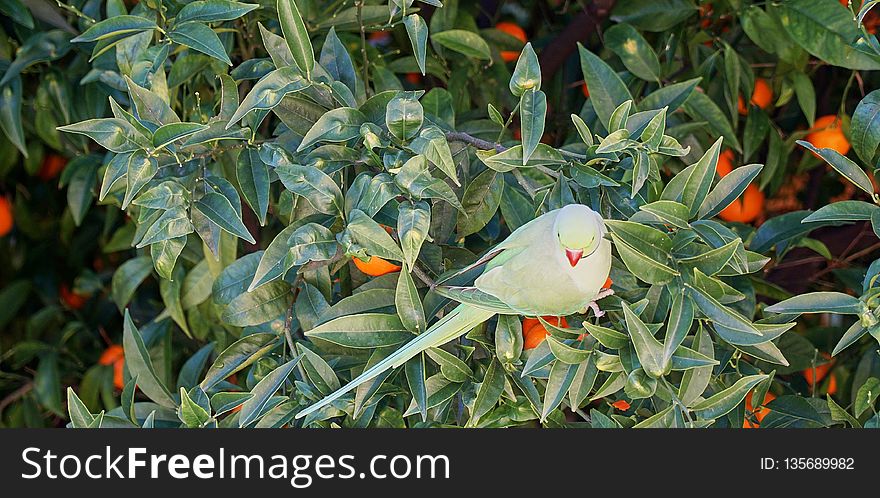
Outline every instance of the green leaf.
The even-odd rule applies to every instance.
[[[417,334],[424,332],[427,328],[425,319],[423,306],[415,284],[408,272],[402,271],[399,274],[395,296],[395,304],[397,313],[406,329]]]
[[[369,255],[397,261],[403,261],[404,257],[402,252],[393,239],[377,222],[359,210],[355,209],[349,214],[347,230],[350,232],[355,241],[366,249]]]
[[[432,360],[440,366],[441,373],[444,377],[453,382],[465,382],[473,377],[473,373],[466,363],[454,355],[440,348],[429,348],[424,351]]]
[[[203,426],[210,418],[210,414],[203,408],[192,400],[184,387],[180,387],[180,395],[181,403],[177,410],[178,416],[185,425],[190,428],[197,428]]]
[[[850,295],[838,292],[813,292],[796,296],[766,308],[767,312],[790,314],[813,313],[859,314],[865,307],[860,300]]]
[[[751,164],[734,169],[731,173],[722,178],[715,187],[706,197],[702,203],[697,214],[699,218],[703,219],[715,216],[741,196],[746,189],[762,170],[763,166],[758,164]]]
[[[406,328],[396,315],[373,313],[343,316],[317,326],[304,334],[311,339],[333,344],[349,348],[366,349],[398,345],[414,337]]]
[[[178,13],[175,18],[175,23],[182,23],[190,21],[210,22],[227,21],[237,19],[258,8],[258,5],[225,0],[196,0],[185,5]]]
[[[232,300],[222,312],[221,319],[224,323],[234,326],[243,327],[265,323],[283,316],[287,313],[292,296],[290,285],[284,282],[272,282],[242,294]]]
[[[314,52],[308,32],[295,0],[277,0],[277,9],[282,32],[296,66],[301,70],[307,80],[311,80],[311,74],[315,65]]]
[[[629,0],[616,3],[611,13],[611,18],[616,22],[626,22],[632,24],[640,29],[657,32],[668,30],[696,13],[693,3],[687,0]]]
[[[520,97],[529,90],[539,91],[541,86],[541,75],[539,61],[531,43],[526,43],[520,54],[510,80],[509,84],[509,88],[513,95]],[[503,119],[498,123],[503,125]]]
[[[244,199],[256,215],[261,225],[266,226],[266,217],[269,205],[270,185],[269,169],[260,157],[257,149],[248,147],[239,154],[236,164],[236,177]]]
[[[148,351],[138,330],[126,309],[124,313],[123,342],[126,366],[130,373],[138,378],[138,386],[145,395],[158,404],[170,408],[176,408],[177,404],[156,373]]]
[[[273,333],[254,333],[237,340],[220,353],[209,368],[199,386],[206,391],[211,390],[216,384],[252,364],[277,346],[279,342],[278,336]]]
[[[238,212],[224,195],[214,192],[209,192],[193,204],[193,208],[199,210],[205,217],[213,222],[223,230],[244,240],[252,244],[256,243],[255,238],[249,233],[242,220],[240,212]]]
[[[305,198],[319,212],[327,214],[336,214],[341,212],[343,207],[343,200],[342,193],[338,185],[325,173],[314,166],[305,166],[289,163],[284,163],[275,167],[275,171],[286,188],[292,192]]]
[[[830,64],[856,70],[873,70],[880,69],[880,57],[852,46],[851,42],[859,37],[859,33],[848,9],[836,2],[816,2],[812,0],[791,0],[782,4],[779,10],[780,20],[787,33],[802,47],[811,54]]]
[[[685,406],[690,406],[702,396],[712,377],[713,366],[707,366],[686,370],[683,375],[678,394],[679,398]],[[707,357],[714,358],[714,347],[710,336],[705,327],[699,326],[699,330],[695,335],[692,345],[693,349]]]
[[[693,405],[692,409],[701,419],[716,419],[728,413],[744,400],[749,390],[769,377],[766,375],[752,375],[741,378],[731,386]]]
[[[87,428],[94,422],[95,418],[90,412],[81,399],[77,396],[72,387],[67,387],[67,400],[68,412],[72,427],[76,429]]]
[[[341,107],[327,112],[320,117],[304,136],[302,141],[297,149],[297,153],[319,142],[344,142],[360,136],[360,128],[366,121],[364,114],[357,110],[349,107]]]
[[[495,150],[477,151],[476,154],[479,159],[490,168],[501,173],[511,171],[517,168],[528,168],[540,166],[548,166],[565,164],[567,160],[554,148],[542,143],[538,143],[534,151],[527,161],[523,162],[524,154],[524,147],[521,145],[516,145],[496,154]]]
[[[340,388],[339,380],[332,368],[317,354],[304,346],[301,342],[296,345],[297,352],[301,355],[302,359],[301,364],[306,375],[313,386],[323,395],[327,395]]]
[[[157,25],[154,21],[140,16],[124,15],[120,15],[104,20],[93,25],[80,35],[70,41],[75,42],[87,43],[124,35],[130,35],[139,32],[156,29]]]
[[[22,86],[20,78],[15,78],[10,83],[0,87],[0,128],[9,140],[27,158],[28,153],[25,141],[21,118],[22,98]],[[128,141],[124,139],[124,135],[109,134],[96,135],[97,131],[81,127],[82,123],[76,125],[70,125],[66,127],[58,127],[59,130],[82,134],[89,136],[100,136],[109,139],[109,144],[114,145],[118,148],[122,147],[129,148]]]
[[[165,98],[152,91],[142,87],[133,81],[127,76],[124,77],[138,119],[155,125],[152,129],[159,126],[180,121],[177,115],[169,105],[167,97]]]
[[[245,427],[256,421],[265,413],[264,411],[270,399],[285,383],[295,367],[303,357],[301,355],[276,368],[266,375],[255,385],[251,391],[253,397],[249,399],[243,404],[239,414],[239,427]]]
[[[159,242],[186,235],[194,231],[193,226],[189,219],[185,207],[178,206],[163,212],[150,226],[146,231],[142,240],[135,247],[140,248]]]
[[[809,142],[798,140],[797,144],[801,145],[819,156],[835,169],[839,173],[856,186],[869,194],[874,194],[874,189],[870,179],[863,169],[854,162],[833,149],[827,148],[818,148]]]
[[[523,93],[520,103],[521,131],[522,137],[523,151],[522,164],[526,165],[530,158],[537,148],[543,136],[547,109],[546,95],[541,90],[529,89]]]
[[[605,127],[609,127],[610,116],[617,107],[628,100],[633,100],[632,96],[626,86],[614,70],[606,63],[579,43],[578,46],[579,50],[581,67],[585,81],[590,91],[590,100],[600,120]]]
[[[357,74],[351,57],[345,46],[340,40],[337,35],[335,29],[331,27],[328,33],[321,51],[320,60],[320,64],[336,81],[340,81],[346,85],[351,92],[357,95],[363,92],[362,83],[358,81]]]
[[[540,420],[545,421],[548,415],[559,406],[564,399],[570,388],[577,372],[577,365],[572,365],[556,361],[551,368],[545,391]]]
[[[689,80],[671,84],[658,89],[645,97],[639,104],[638,108],[643,111],[663,108],[667,107],[667,113],[670,114],[676,110],[687,100],[701,80],[701,77]]]
[[[851,122],[850,135],[853,148],[857,154],[865,163],[873,164],[873,159],[880,144],[880,89],[871,92],[860,101],[853,114]]]
[[[799,104],[811,128],[814,125],[816,109],[816,95],[812,80],[804,73],[797,72],[792,74],[792,81]]]
[[[153,146],[159,149],[163,148],[176,141],[194,134],[200,131],[207,129],[207,125],[195,123],[178,122],[180,123],[170,123],[159,127],[153,134]]]
[[[403,260],[409,268],[413,268],[418,257],[423,243],[428,237],[431,221],[431,205],[424,201],[414,202],[401,202],[398,208],[398,224],[397,228],[403,255]]]
[[[646,373],[652,377],[656,378],[664,375],[663,346],[653,335],[641,319],[631,310],[629,306],[624,304],[622,307],[624,313],[627,329],[640,362]]]
[[[650,45],[634,27],[624,22],[613,26],[604,32],[604,41],[606,46],[620,57],[626,68],[636,76],[647,81],[657,82],[660,78],[660,64],[656,54]]]
[[[477,392],[470,418],[469,424],[473,425],[482,417],[488,413],[499,401],[504,390],[505,384],[505,372],[499,361],[493,358],[488,368]]]
[[[729,119],[711,98],[704,93],[699,91],[692,92],[683,105],[684,111],[696,120],[706,122],[711,130],[716,134],[722,136],[726,143],[737,151],[742,151],[742,148],[738,140],[734,129]]]
[[[464,215],[458,217],[458,236],[463,237],[478,232],[488,223],[499,207],[504,187],[504,176],[491,169],[487,169],[475,178],[468,186],[463,196],[462,203],[464,210]]]
[[[230,66],[232,64],[219,37],[211,28],[204,24],[199,22],[189,22],[176,25],[175,28],[167,33],[168,37],[175,42],[212,57]]]
[[[59,131],[87,136],[106,149],[118,153],[130,152],[137,149],[141,146],[134,138],[137,134],[135,128],[125,120],[116,118],[102,118],[98,119],[92,119],[69,125],[58,127]],[[14,126],[14,114],[7,115],[7,111],[14,111],[15,99],[11,92],[14,85],[4,86],[0,95],[0,102],[8,103],[12,101],[12,107],[3,106],[3,114],[0,114],[0,123],[4,123],[4,131],[15,144],[15,132],[10,136],[7,127]]]
[[[452,29],[431,34],[432,41],[444,47],[472,58],[487,60],[491,60],[491,52],[489,47],[485,40],[477,34],[472,32],[459,29]]]
[[[152,265],[151,258],[147,256],[140,256],[129,260],[125,262],[116,269],[111,281],[111,296],[116,305],[121,313],[128,304],[137,288],[150,274],[152,270]]]
[[[423,18],[416,14],[408,15],[404,20],[406,30],[422,75],[425,75],[425,64],[428,33],[428,27]]]
[[[869,377],[859,388],[854,401],[853,410],[856,417],[860,417],[868,410],[872,408],[880,394],[880,379],[873,377]]]
[[[389,101],[386,108],[385,123],[389,131],[397,138],[406,141],[411,139],[416,136],[422,126],[424,119],[424,111],[422,105],[418,101],[417,95],[412,92],[406,92],[395,97]]]
[[[288,94],[303,90],[309,86],[308,81],[304,79],[294,67],[286,66],[275,70],[265,75],[257,82],[232,115],[226,125],[226,130],[253,110],[266,110],[275,108]]]
[[[419,136],[414,138],[410,144],[410,148],[415,152],[422,155],[449,177],[456,185],[460,185],[456,172],[456,165],[453,159],[449,144],[444,133],[438,128],[431,126],[426,126],[419,132]]]

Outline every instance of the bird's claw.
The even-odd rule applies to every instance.
[[[587,305],[587,307],[583,311],[584,314],[586,314],[587,309],[591,309],[593,312],[596,318],[600,318],[604,316],[606,312],[602,311],[597,303],[598,299],[599,300],[614,294],[614,290],[610,288],[602,288],[599,292],[594,300]]]
[[[605,312],[599,308],[598,304],[594,301],[593,301],[588,304],[588,308],[592,310],[596,318],[600,318],[604,316]]]

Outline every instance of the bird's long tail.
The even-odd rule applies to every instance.
[[[442,345],[462,335],[493,316],[494,312],[480,309],[462,304],[457,307],[424,332],[396,351],[373,366],[367,369],[347,384],[331,394],[297,414],[295,418],[302,418],[324,407],[360,385],[374,378],[392,368],[397,368],[424,350]]]

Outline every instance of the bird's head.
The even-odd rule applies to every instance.
[[[577,204],[570,204],[562,208],[557,216],[554,228],[561,248],[572,267],[576,266],[581,259],[589,256],[597,250],[605,233],[605,225],[600,215],[585,205]]]

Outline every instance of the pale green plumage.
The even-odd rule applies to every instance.
[[[396,368],[426,349],[440,346],[460,336],[496,314],[549,315],[563,316],[583,311],[597,296],[609,274],[611,262],[611,243],[604,238],[605,228],[600,216],[585,205],[570,205],[545,214],[522,226],[470,268],[486,263],[485,271],[475,280],[474,288],[437,288],[440,294],[463,303],[400,349],[366,370],[340,389],[297,414],[296,418],[302,418],[331,403],[359,385],[372,379],[391,368]],[[584,257],[573,268],[565,256],[564,249],[584,249]]]

